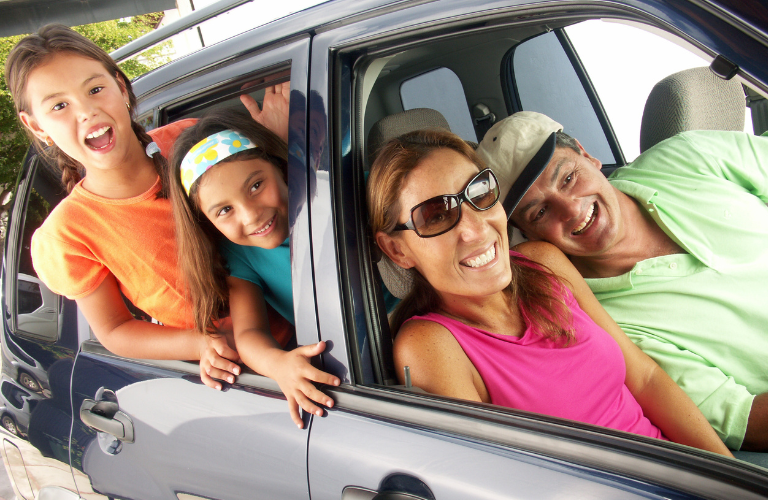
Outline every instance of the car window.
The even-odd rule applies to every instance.
[[[25,275],[20,275],[18,281],[18,314],[28,314],[33,312],[41,306],[42,306],[43,302],[40,286],[40,284],[33,282],[27,280]]]
[[[456,74],[448,68],[439,68],[407,80],[402,85],[400,91],[404,110],[409,110],[417,108],[430,108],[439,111],[446,119],[450,125],[451,130],[465,140],[477,142],[477,138],[467,106],[466,99],[461,82]]]
[[[61,299],[39,280],[32,262],[30,247],[33,233],[39,228],[54,208],[66,195],[65,189],[58,176],[57,170],[41,158],[35,156],[32,160],[37,166],[31,174],[31,188],[27,194],[16,199],[14,211],[27,214],[19,228],[18,243],[13,246],[17,249],[16,260],[9,267],[9,272],[14,273],[16,286],[14,295],[16,319],[16,334],[23,336],[53,342],[59,338],[60,329]]]
[[[419,38],[421,43],[387,47],[378,45],[364,56],[350,56],[349,65],[359,69],[355,79],[349,83],[351,94],[356,96],[355,107],[351,112],[352,119],[361,117],[352,127],[359,132],[352,137],[353,148],[358,148],[358,163],[342,156],[340,167],[367,169],[375,156],[372,152],[381,147],[382,135],[393,137],[409,129],[408,121],[413,119],[422,128],[428,128],[433,113],[442,114],[453,130],[454,124],[436,104],[429,104],[429,85],[419,82],[437,66],[448,69],[464,94],[463,108],[472,109],[479,103],[486,105],[495,122],[519,110],[532,110],[548,114],[563,124],[566,132],[578,138],[587,150],[607,165],[621,166],[626,162],[622,152],[625,139],[618,140],[612,126],[613,116],[621,113],[623,100],[605,107],[600,98],[600,88],[591,81],[591,76],[577,54],[580,45],[571,42],[568,29],[587,27],[574,23],[559,27],[555,22],[537,26],[533,22],[505,29],[501,27],[429,38],[425,36]],[[401,387],[395,379],[404,379],[404,374],[396,373],[391,353],[394,334],[384,313],[384,306],[376,291],[382,279],[392,291],[403,284],[403,278],[390,279],[389,265],[372,242],[371,234],[365,234],[354,242],[370,253],[361,257],[370,268],[363,271],[374,283],[359,290],[351,288],[347,291],[357,299],[361,293],[368,297],[363,303],[377,305],[368,313],[367,322],[351,322],[347,338],[362,338],[358,328],[366,327],[367,343],[359,342],[353,361],[359,364],[358,374],[374,373],[374,383],[366,376],[356,379],[358,384],[391,387],[418,392],[418,388]],[[424,97],[416,104],[411,104],[409,85],[417,85]],[[430,109],[415,118],[406,114],[419,106]],[[345,227],[352,227],[346,211],[341,211]],[[635,114],[638,128],[642,114]],[[344,81],[337,92],[344,94]],[[644,102],[646,96],[636,97],[630,97]],[[443,71],[444,79],[448,79],[449,71]],[[348,204],[354,207],[355,201],[350,198]],[[365,198],[365,194],[360,192],[357,199]],[[610,67],[610,59],[601,63]],[[472,47],[470,58],[466,47]],[[388,130],[394,122],[396,130]],[[430,88],[439,88],[433,81]]]
[[[632,23],[603,20],[592,20],[569,26],[565,30],[599,97],[618,139],[627,162],[634,160],[640,153],[640,124],[646,100],[655,84],[669,75],[687,69],[708,66],[712,58],[677,39],[672,40],[665,33]],[[752,132],[751,113],[745,113],[745,132]]]
[[[561,40],[555,32],[549,32],[528,40],[513,49],[510,59],[512,67],[510,84],[516,92],[519,99],[519,110],[536,111],[551,117],[563,125],[565,133],[578,138],[588,151],[607,165],[613,165],[621,163],[612,150],[602,126],[583,84],[562,44]]]

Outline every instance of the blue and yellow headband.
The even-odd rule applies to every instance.
[[[192,147],[181,162],[180,171],[181,182],[188,196],[192,184],[206,171],[223,160],[239,152],[259,147],[246,137],[239,133],[232,130],[225,130],[209,136]]]

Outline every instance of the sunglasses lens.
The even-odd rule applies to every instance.
[[[456,222],[459,214],[458,199],[454,196],[439,196],[424,202],[413,210],[412,215],[413,224],[419,234],[423,236],[431,236],[447,230]]]
[[[490,171],[486,171],[481,175],[475,178],[466,189],[467,198],[476,208],[481,210],[489,208],[495,204],[499,197],[499,188],[494,176],[490,174]]]

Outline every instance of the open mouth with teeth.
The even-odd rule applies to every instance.
[[[495,258],[496,254],[496,245],[494,244],[484,253],[474,258],[466,260],[460,263],[466,267],[475,268],[481,267],[491,262]]]
[[[260,229],[250,234],[255,235],[259,235],[264,233],[270,229],[274,222],[276,217],[276,215],[269,220],[267,224]]]
[[[86,136],[85,143],[88,147],[94,150],[100,150],[105,148],[112,142],[113,136],[112,128],[108,126],[104,126]]]
[[[592,224],[596,218],[598,213],[598,207],[597,202],[594,202],[588,210],[587,214],[584,220],[572,231],[572,235],[579,235],[586,231]]]

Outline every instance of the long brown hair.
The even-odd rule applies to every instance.
[[[459,137],[449,132],[437,129],[410,132],[392,140],[382,147],[372,166],[368,182],[367,202],[373,235],[380,231],[389,234],[393,233],[401,210],[400,195],[408,175],[431,153],[440,149],[450,149],[463,156],[482,170],[486,167],[471,147]],[[527,325],[535,324],[542,335],[567,345],[573,337],[570,311],[565,303],[565,287],[559,279],[545,267],[521,256],[510,256],[512,279],[504,291],[511,304],[516,303]],[[392,330],[397,331],[408,318],[439,310],[441,303],[438,293],[420,273],[414,269],[414,286],[394,311],[391,321]]]
[[[25,91],[29,75],[38,67],[46,63],[58,54],[67,53],[78,55],[101,63],[108,72],[128,94],[130,108],[132,129],[144,149],[153,140],[135,120],[135,113],[137,101],[130,81],[114,60],[106,52],[93,42],[68,27],[58,24],[49,24],[39,29],[37,33],[29,35],[20,40],[11,51],[6,62],[5,77],[14,102],[17,114],[22,111],[31,113]],[[55,144],[47,148],[31,131],[23,127],[39,153],[58,163],[62,173],[62,180],[69,193],[82,177],[83,165],[60,150]],[[156,171],[162,177],[167,170],[166,161],[159,152],[152,156]],[[158,197],[166,197],[166,181]]]
[[[198,189],[204,174],[193,183],[188,196],[181,183],[180,172],[181,161],[191,148],[209,136],[225,130],[232,130],[244,135],[259,147],[236,153],[218,164],[251,159],[262,159],[276,166],[283,174],[283,179],[287,181],[287,146],[279,137],[246,114],[226,109],[209,111],[198,123],[182,132],[174,144],[169,184],[169,195],[172,203],[175,221],[179,265],[193,306],[196,330],[209,333],[216,332],[215,323],[227,309],[229,294],[226,282],[227,272],[218,250],[218,244],[224,237],[201,211]]]

